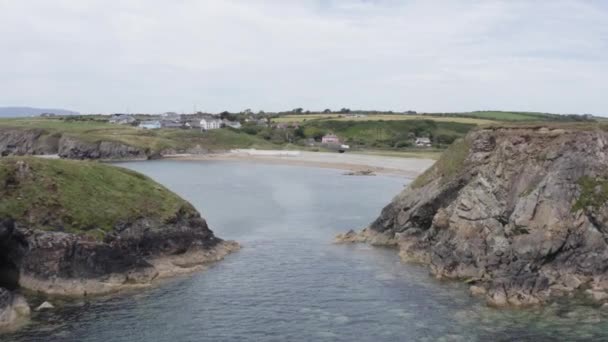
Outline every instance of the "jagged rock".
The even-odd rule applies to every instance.
[[[591,297],[599,301],[605,300],[608,287],[608,196],[608,131],[588,125],[574,125],[556,128],[540,127],[489,128],[473,131],[462,141],[452,146],[434,166],[417,179],[388,205],[368,230],[398,239],[401,257],[427,263],[437,277],[459,279],[480,278],[489,303],[495,305],[528,305],[545,301],[553,296],[560,296],[584,287],[593,287]]]
[[[47,301],[45,301],[34,310],[36,311],[40,311],[52,309],[56,308],[52,305],[52,304]]]
[[[10,327],[20,320],[29,317],[30,313],[30,309],[24,297],[10,292],[6,289],[0,287],[0,328]]]
[[[148,159],[155,154],[147,149],[143,149],[113,141],[103,141],[91,142],[58,133],[51,134],[41,129],[0,129],[0,155],[5,156],[18,155],[16,156],[31,155],[52,155],[56,154],[63,158],[74,159]]]
[[[23,130],[15,129],[0,129],[0,153],[2,156],[13,155],[34,155],[55,154],[58,148],[60,136],[47,134],[43,129],[27,129]]]
[[[70,137],[64,136],[59,141],[58,150],[57,154],[62,158],[75,159],[149,159],[147,158],[153,154],[149,151],[124,144],[110,141],[88,142]]]

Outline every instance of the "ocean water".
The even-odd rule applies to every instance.
[[[187,199],[198,208],[218,236],[239,241],[244,248],[203,272],[165,281],[143,291],[76,300],[51,299],[58,308],[45,312],[35,313],[30,324],[16,333],[0,335],[0,341],[169,341],[488,341],[608,340],[608,313],[581,301],[573,300],[530,309],[495,309],[468,295],[467,287],[460,282],[435,280],[424,266],[400,262],[394,250],[360,245],[335,245],[331,243],[336,234],[365,226],[375,219],[383,206],[407,184],[408,180],[395,177],[355,177],[342,175],[342,171],[314,168],[221,161],[192,162],[170,161],[125,162],[118,165],[145,173]],[[29,298],[34,304],[45,298]]]

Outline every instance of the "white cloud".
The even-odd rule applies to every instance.
[[[608,68],[608,8],[599,2],[558,0],[549,2],[516,1],[372,1],[338,0],[268,1],[236,0],[229,1],[161,0],[96,1],[73,0],[0,0],[0,105],[27,105],[68,107],[85,112],[141,111],[156,112],[168,110],[191,111],[193,105],[209,111],[253,109],[277,110],[301,107],[316,109],[345,107],[430,111],[460,111],[482,109],[505,109],[608,114],[608,100],[604,94]]]

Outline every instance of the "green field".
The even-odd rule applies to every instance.
[[[370,113],[360,112],[346,114],[342,113],[287,114],[281,114],[280,116],[273,118],[273,122],[305,122],[313,120],[370,121],[382,120],[389,121],[416,120],[430,120],[442,122],[453,122],[480,125],[495,123],[497,121],[505,122],[528,121],[581,121],[583,117],[572,115],[561,115],[548,113],[532,112],[504,111],[474,111],[472,112],[425,113],[417,114],[391,114],[371,112]]]
[[[319,120],[305,123],[303,127],[304,132],[307,137],[318,137],[330,132],[336,134],[352,147],[368,149],[373,148],[385,149],[390,148],[412,148],[413,141],[416,137],[427,136],[432,138],[436,147],[447,146],[457,139],[463,136],[477,125],[457,122],[448,122],[428,120],[370,121],[359,121]]]
[[[385,114],[370,115],[359,117],[346,116],[343,114],[308,114],[304,115],[287,115],[274,118],[271,121],[278,123],[287,123],[291,122],[298,123],[303,123],[314,120],[354,121],[358,122],[365,121],[396,121],[419,120],[429,120],[441,122],[452,122],[479,125],[493,123],[494,121],[480,118],[456,117],[445,117],[426,115]]]

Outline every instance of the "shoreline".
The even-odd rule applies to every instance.
[[[89,279],[79,278],[68,279],[60,278],[43,279],[29,275],[21,275],[20,286],[24,291],[42,293],[48,297],[60,296],[70,298],[105,295],[128,290],[147,288],[162,280],[206,270],[212,265],[222,260],[227,256],[238,251],[241,247],[237,242],[230,240],[225,240],[210,248],[192,250],[180,255],[172,255],[153,257],[146,259],[152,267],[139,270],[133,270],[123,273],[113,273],[101,278],[93,278]]]
[[[435,163],[433,159],[412,158],[394,157],[375,155],[368,155],[352,153],[342,153],[294,151],[250,150],[233,150],[228,152],[204,154],[182,154],[166,155],[161,159],[170,160],[193,161],[207,161],[211,160],[224,161],[241,161],[257,163],[316,167],[342,170],[355,173],[369,171],[375,174],[398,176],[404,176],[410,178],[415,178]]]

